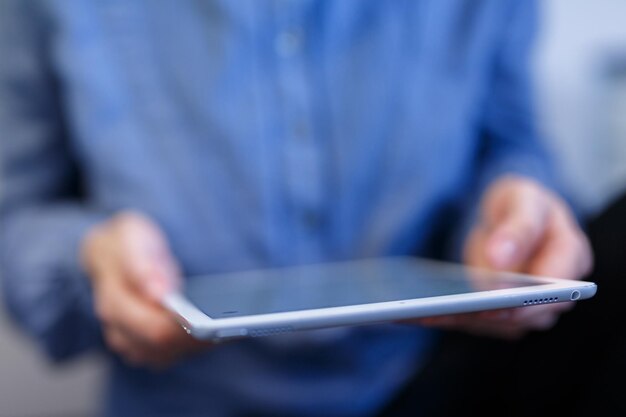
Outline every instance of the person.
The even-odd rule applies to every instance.
[[[527,67],[535,25],[535,5],[529,1],[292,1],[78,2],[66,3],[2,0],[0,15],[0,147],[3,195],[0,211],[0,266],[8,304],[12,314],[54,360],[65,360],[92,348],[108,351],[112,365],[104,413],[108,416],[369,416],[397,409],[397,395],[423,368],[437,345],[437,328],[452,328],[511,340],[552,326],[567,304],[425,319],[420,326],[401,323],[337,329],[238,341],[216,346],[195,341],[180,328],[158,300],[184,283],[184,277],[227,271],[400,254],[459,259],[473,265],[578,279],[591,265],[590,248],[567,205],[559,195],[547,155],[535,130]],[[425,405],[408,401],[401,409],[415,416]]]

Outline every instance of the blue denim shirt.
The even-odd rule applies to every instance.
[[[2,0],[0,15],[0,140],[2,204],[0,208],[0,264],[7,300],[13,315],[53,358],[64,359],[88,349],[105,349],[93,311],[88,282],[78,265],[77,247],[87,228],[119,210],[131,208],[148,214],[163,228],[186,275],[384,255],[431,254],[445,227],[461,231],[485,185],[503,173],[514,172],[546,178],[547,165],[534,128],[528,78],[528,51],[535,25],[533,2],[513,0],[438,0],[244,1],[174,0],[44,1]],[[128,367],[115,358],[105,414],[112,416],[217,416],[248,415],[349,416],[368,415],[379,409],[420,365],[431,340],[427,331],[411,326],[385,325],[278,336],[226,344],[160,372]]]

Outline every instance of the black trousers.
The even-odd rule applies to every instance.
[[[594,270],[588,279],[598,283],[598,293],[593,299],[579,302],[573,310],[563,316],[555,328],[547,332],[535,333],[518,342],[507,342],[455,333],[446,334],[428,365],[382,413],[381,417],[432,416],[626,416],[626,195],[589,224],[588,231],[596,259]]]

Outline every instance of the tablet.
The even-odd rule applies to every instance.
[[[454,264],[407,257],[370,259],[346,262],[219,274],[189,278],[181,292],[169,295],[164,302],[188,332],[196,338],[216,341],[233,338],[266,336],[299,330],[377,323],[448,314],[472,312],[494,309],[530,306],[591,298],[596,292],[595,283],[490,271]]]

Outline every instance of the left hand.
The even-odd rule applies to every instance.
[[[172,313],[161,305],[164,296],[180,287],[181,281],[178,264],[171,251],[165,235],[156,223],[144,214],[124,210],[94,227],[84,236],[81,247],[81,261],[92,284],[96,314],[101,323],[104,339],[108,347],[130,365],[160,369],[168,367],[188,356],[212,347],[211,343],[198,341],[187,334],[176,321]]]
[[[553,193],[533,180],[515,176],[507,176],[495,182],[487,191],[482,203],[480,219],[472,231],[465,246],[465,262],[470,265],[494,270],[511,271],[569,279],[579,279],[588,273],[592,266],[592,256],[589,244],[565,202]],[[533,330],[546,330],[554,326],[560,314],[572,308],[573,303],[567,302],[512,309],[426,318],[420,320],[420,324],[466,331],[474,334],[511,339],[516,339]]]

